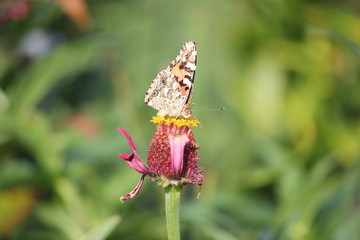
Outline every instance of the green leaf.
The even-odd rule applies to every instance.
[[[79,240],[101,240],[106,238],[121,220],[120,216],[116,215],[107,219],[97,226],[93,228],[77,239]]]
[[[56,83],[67,77],[71,76],[91,67],[98,63],[98,60],[106,46],[108,46],[107,41],[102,41],[97,38],[84,39],[61,46],[55,50],[48,56],[33,63],[32,67],[25,74],[21,75],[16,79],[16,83],[12,85],[9,95],[12,110],[18,114],[23,114],[33,109],[36,105],[53,86]]]

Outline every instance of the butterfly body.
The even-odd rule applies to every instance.
[[[191,95],[193,87],[196,68],[197,55],[196,46],[194,41],[187,41],[182,47],[179,53],[166,69],[160,72],[152,82],[145,96],[145,103],[158,111],[157,115],[161,116],[182,117],[188,118],[192,116],[192,113],[190,109],[191,99]]]

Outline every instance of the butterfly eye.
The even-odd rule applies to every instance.
[[[155,97],[158,95],[158,91],[153,91],[152,96]]]

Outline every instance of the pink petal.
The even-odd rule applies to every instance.
[[[143,174],[151,174],[153,173],[149,168],[145,166],[140,157],[136,154],[120,154],[119,156],[124,159],[129,166],[135,170]]]
[[[184,149],[185,145],[189,142],[189,139],[186,134],[176,135],[169,134],[169,141],[171,154],[171,158],[172,166],[174,173],[174,177],[177,178],[181,177],[182,171],[183,171],[184,159]]]
[[[139,182],[133,190],[129,193],[124,196],[120,197],[120,202],[124,203],[127,200],[132,198],[137,195],[137,194],[141,188],[143,184],[145,176],[145,174],[143,174]]]
[[[122,128],[118,128],[118,132],[119,130],[127,139],[130,147],[133,153],[134,153],[138,152],[136,151],[136,147],[134,142],[130,135],[126,130]]]
[[[133,153],[131,154],[120,154],[119,156],[124,159],[129,166],[135,170],[143,174],[151,174],[153,173],[150,169],[145,166],[140,157],[137,153],[135,144],[130,136],[127,131],[121,128],[117,129],[126,137],[129,143],[129,145]]]
[[[122,159],[126,160],[131,159],[129,158],[133,155],[131,154],[119,154],[119,155]]]

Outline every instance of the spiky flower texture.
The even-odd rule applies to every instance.
[[[180,186],[188,184],[193,184],[201,187],[204,178],[203,174],[204,170],[197,165],[200,158],[197,154],[199,147],[194,137],[192,128],[199,126],[199,122],[192,118],[183,118],[156,116],[151,121],[158,127],[152,138],[148,151],[148,157],[147,159],[148,167],[144,164],[137,152],[135,144],[130,135],[122,128],[117,129],[127,138],[133,154],[120,154],[120,157],[124,159],[130,167],[142,174],[141,179],[133,191],[120,198],[120,201],[123,202],[134,197],[139,191],[143,183],[145,176],[148,175],[150,180],[157,181],[158,185],[166,189],[169,185],[176,186]]]

